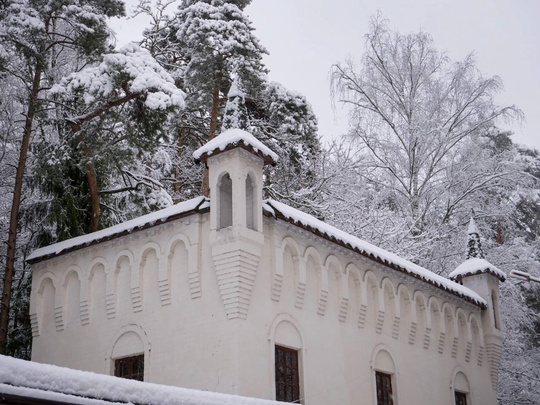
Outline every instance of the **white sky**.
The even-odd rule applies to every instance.
[[[505,87],[498,99],[499,104],[516,105],[524,112],[526,121],[521,124],[498,123],[500,127],[515,131],[514,141],[540,149],[540,103],[538,99],[540,91],[540,0],[254,0],[245,10],[256,29],[255,34],[270,53],[265,58],[265,64],[270,70],[269,78],[305,95],[312,105],[319,120],[319,132],[327,140],[347,131],[347,116],[339,107],[333,111],[329,88],[329,72],[332,65],[350,56],[359,62],[364,46],[364,35],[367,31],[370,17],[380,10],[390,21],[390,28],[406,34],[421,29],[432,35],[438,49],[445,50],[453,60],[463,59],[467,54],[474,51],[480,71],[485,75],[499,75]],[[129,21],[115,21],[112,26],[117,32],[119,45],[141,38],[141,33],[147,22],[140,17]],[[129,10],[134,1],[127,0]]]

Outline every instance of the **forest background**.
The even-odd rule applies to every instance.
[[[505,271],[520,270],[539,276],[540,194],[540,156],[537,150],[515,143],[505,125],[522,121],[524,113],[516,106],[499,104],[502,85],[500,78],[482,74],[472,53],[457,61],[448,57],[425,31],[401,34],[380,13],[372,16],[364,41],[364,54],[356,60],[347,59],[328,67],[334,104],[346,106],[348,131],[323,144],[312,107],[304,96],[272,81],[264,62],[265,51],[245,11],[251,0],[184,0],[176,4],[141,2],[137,11],[149,21],[140,44],[130,44],[115,50],[108,21],[126,14],[122,1],[84,0],[0,0],[0,265],[3,273],[0,315],[0,352],[27,359],[32,351],[28,305],[31,271],[24,258],[35,248],[107,227],[207,192],[204,172],[191,159],[192,151],[230,126],[246,128],[280,155],[279,165],[266,172],[265,195],[285,202],[445,276],[466,258],[466,225],[472,215],[482,232],[484,250],[489,261]],[[538,286],[511,278],[502,285],[502,309],[506,330],[498,396],[502,404],[540,404],[540,298]]]

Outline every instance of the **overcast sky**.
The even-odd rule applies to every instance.
[[[498,124],[515,132],[514,140],[540,149],[540,0],[286,0],[254,0],[246,10],[256,30],[255,34],[270,53],[264,60],[270,71],[269,78],[305,95],[312,105],[319,120],[319,131],[326,140],[346,132],[348,124],[345,113],[337,106],[337,111],[333,111],[329,88],[329,72],[332,65],[350,56],[359,61],[362,54],[370,17],[380,10],[389,21],[391,29],[406,33],[422,30],[432,35],[437,47],[454,60],[463,59],[470,51],[475,53],[479,69],[486,75],[501,77],[505,89],[497,100],[500,104],[517,105],[524,113],[527,120],[520,125]],[[141,18],[129,21],[114,21],[113,28],[117,31],[118,45],[141,38],[141,33],[147,22]]]

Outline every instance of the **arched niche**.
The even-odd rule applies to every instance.
[[[157,308],[159,305],[159,279],[160,253],[160,249],[158,245],[154,243],[145,245],[142,251],[141,258],[139,265],[139,288],[141,293],[142,303],[145,310],[151,310]]]
[[[419,344],[424,346],[425,348],[429,347],[429,342],[426,342],[426,337],[429,337],[430,332],[429,330],[430,326],[428,320],[430,317],[430,313],[428,316],[427,305],[427,300],[424,295],[421,291],[415,291],[413,298],[415,307],[416,318],[417,326],[416,335],[416,339]]]
[[[119,252],[115,261],[115,272],[114,270],[115,282],[116,308],[117,314],[126,314],[132,312],[131,285],[131,277],[133,258],[131,252]]]
[[[457,353],[457,347],[458,339],[456,327],[456,322],[454,312],[452,308],[449,303],[444,303],[442,307],[442,314],[444,322],[445,341],[445,353],[451,353],[452,357],[456,357]]]
[[[347,284],[348,286],[348,297],[349,301],[348,318],[351,323],[355,326],[359,326],[360,317],[361,299],[360,301],[361,278],[360,272],[358,268],[353,264],[349,264],[346,268],[346,272],[348,280]]]
[[[322,262],[318,251],[314,247],[310,246],[304,253],[304,259],[306,263],[306,282],[305,305],[306,310],[313,313],[317,312],[317,310],[321,296],[322,284]]]
[[[456,311],[456,320],[458,343],[458,355],[464,357],[469,362],[471,340],[469,336],[469,330],[466,318],[467,318],[464,312],[460,307]]]
[[[245,192],[246,214],[246,228],[254,230],[258,230],[257,227],[256,206],[258,189],[254,177],[251,173],[248,173],[245,180]]]
[[[445,336],[444,334],[440,334],[444,331],[444,325],[442,324],[444,321],[441,311],[440,303],[433,297],[428,300],[428,305],[430,313],[431,323],[431,333],[433,344],[436,346],[439,353],[443,352],[443,347]]]
[[[188,249],[189,245],[189,240],[183,235],[177,235],[169,244],[167,252],[167,273],[166,278],[170,286],[172,299],[184,301],[188,299],[189,295],[189,253]]]
[[[383,295],[385,315],[384,316],[383,335],[391,336],[396,339],[398,338],[399,326],[399,318],[396,309],[396,291],[394,286],[392,282],[389,278],[384,278],[381,283],[381,291]]]
[[[226,228],[232,226],[233,222],[233,191],[232,180],[229,173],[225,172],[220,175],[218,179],[217,187],[218,203],[218,229]]]
[[[78,269],[71,269],[67,274],[64,281],[64,320],[66,328],[72,327],[80,323],[80,301],[81,285],[79,277]]]
[[[398,287],[399,307],[400,319],[400,332],[399,340],[404,342],[409,340],[409,333],[411,329],[412,321],[416,322],[416,316],[413,320],[412,296],[411,292],[406,285],[400,284]]]
[[[327,276],[328,282],[327,286],[328,296],[328,300],[326,314],[336,318],[342,309],[344,294],[342,283],[343,283],[343,273],[341,264],[335,255],[329,255],[325,261],[325,268],[327,272]]]
[[[500,315],[499,302],[498,295],[496,291],[492,289],[490,293],[491,301],[491,305],[493,321],[493,326],[494,324],[495,329],[500,330],[501,328]]]
[[[98,261],[94,261],[90,266],[89,285],[89,299],[90,321],[101,318],[105,318],[106,314],[106,263],[103,259]]]
[[[382,323],[384,320],[384,300],[381,300],[378,280],[375,274],[370,270],[365,272],[362,285],[363,289],[362,294],[363,305],[366,306],[366,319],[367,329],[378,333],[382,333]]]
[[[55,308],[56,288],[52,278],[50,277],[45,277],[40,281],[38,292],[39,299],[38,310],[38,314],[40,334],[55,332]]]

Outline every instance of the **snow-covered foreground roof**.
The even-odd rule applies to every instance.
[[[125,222],[102,230],[51,245],[36,250],[26,259],[30,262],[33,262],[63,253],[104,241],[130,233],[134,231],[143,229],[179,218],[186,215],[209,208],[210,204],[207,198],[201,196],[152,213]]]
[[[279,202],[272,200],[265,200],[263,207],[267,212],[273,216],[287,221],[310,231],[333,242],[341,245],[375,261],[433,285],[444,290],[459,296],[477,305],[485,307],[487,303],[480,296],[471,290],[455,282],[434,273],[420,266],[406,260],[394,254],[351,235],[317,219],[310,215]]]
[[[196,390],[146,383],[49,365],[0,356],[0,395],[10,395],[75,404],[106,404],[117,403],[121,404],[170,405],[277,405],[278,402]]]
[[[464,277],[478,274],[487,273],[491,274],[497,277],[501,281],[506,281],[506,275],[499,269],[484,259],[478,258],[470,258],[461,264],[453,271],[448,276],[453,280],[460,281]]]
[[[260,155],[266,163],[277,162],[279,156],[266,146],[247,131],[233,128],[223,132],[194,152],[193,157],[199,161],[203,161],[208,157],[232,148],[240,146],[251,150],[256,154]]]

